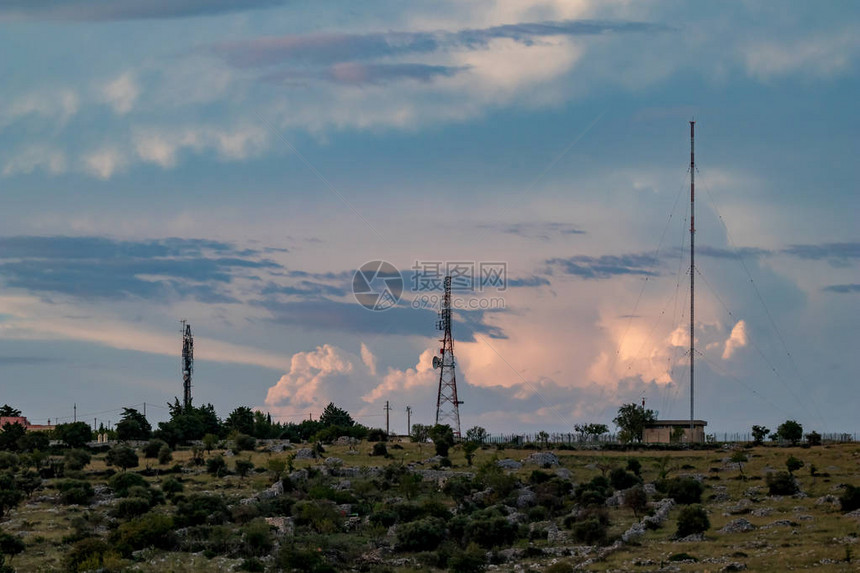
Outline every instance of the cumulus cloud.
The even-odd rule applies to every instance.
[[[44,171],[54,175],[65,172],[67,168],[67,161],[64,151],[36,145],[24,149],[12,156],[5,162],[2,172],[4,176],[8,176],[18,174],[28,174],[38,170]]]
[[[243,160],[262,151],[267,144],[268,136],[264,128],[249,125],[230,129],[224,129],[202,126],[177,129],[141,129],[134,135],[134,148],[138,158],[144,162],[153,163],[165,168],[171,168],[177,164],[178,156],[183,149],[188,149],[198,153],[213,150],[224,160]]]
[[[125,72],[115,79],[105,84],[101,89],[101,94],[102,100],[111,106],[116,113],[121,115],[126,114],[131,111],[135,104],[140,93],[140,89],[134,77],[130,72]]]
[[[745,322],[741,319],[734,326],[729,337],[725,343],[725,348],[722,357],[724,360],[728,360],[734,353],[738,349],[747,345],[748,341]]]
[[[843,31],[833,32],[823,35],[780,42],[774,41],[755,42],[747,45],[743,50],[746,68],[749,74],[760,79],[768,79],[798,73],[810,76],[827,77],[836,75],[851,69],[852,62],[860,55],[860,40],[855,29],[851,28]]]
[[[389,369],[382,382],[361,398],[366,402],[374,402],[397,391],[404,391],[413,389],[417,387],[432,387],[437,378],[437,374],[432,365],[432,359],[435,354],[433,349],[427,349],[421,354],[415,367],[404,370]]]
[[[93,2],[92,0],[66,0],[59,2],[52,0],[7,0],[0,5],[0,19],[99,21],[178,18],[214,15],[224,13],[271,7],[285,4],[288,0],[246,0],[239,2],[231,0],[114,0]]]
[[[10,124],[24,117],[33,116],[46,118],[56,122],[60,125],[64,125],[78,112],[80,104],[77,92],[66,88],[53,89],[30,93],[0,107],[0,128]]]
[[[83,165],[85,172],[104,180],[108,180],[116,173],[124,169],[127,164],[127,158],[119,149],[112,147],[106,147],[88,154],[83,157]]]

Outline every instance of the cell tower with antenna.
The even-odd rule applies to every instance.
[[[185,410],[191,406],[192,398],[191,392],[193,368],[193,354],[194,342],[190,324],[185,320],[181,320],[182,347],[182,367],[183,389],[183,403]]]
[[[446,276],[444,280],[444,292],[436,328],[444,333],[441,342],[440,356],[433,356],[433,367],[440,370],[438,392],[437,397],[436,424],[449,424],[456,438],[461,437],[460,426],[459,405],[463,403],[458,398],[455,369],[455,363],[451,325],[451,276]]]

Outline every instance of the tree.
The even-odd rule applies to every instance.
[[[116,426],[117,438],[122,441],[131,440],[148,440],[152,433],[152,429],[151,425],[142,413],[133,408],[123,408],[121,419]]]
[[[410,438],[412,442],[425,443],[429,438],[430,426],[422,424],[413,424],[411,430]]]
[[[474,441],[468,441],[463,444],[463,449],[468,465],[472,466],[475,451],[479,448],[478,442]]]
[[[676,535],[679,539],[690,535],[703,533],[710,528],[710,524],[709,519],[705,510],[701,505],[691,505],[682,508],[678,518]]]
[[[777,435],[782,439],[791,442],[792,445],[796,445],[803,437],[803,428],[801,424],[793,420],[788,420],[780,425],[777,430]]]
[[[64,464],[66,469],[71,470],[82,470],[91,460],[91,456],[86,450],[80,449],[70,449],[64,453]]]
[[[346,428],[352,427],[355,423],[347,411],[337,407],[331,402],[330,402],[324,410],[319,420],[323,426],[334,426]]]
[[[235,409],[227,418],[224,423],[227,428],[242,434],[251,435],[254,433],[254,413],[248,406],[240,406]]]
[[[591,441],[595,440],[602,435],[608,433],[609,429],[605,424],[590,423],[586,424],[576,424],[574,427],[575,431],[580,434],[580,441]]]
[[[743,463],[748,462],[748,456],[744,451],[740,450],[735,450],[729,458],[732,463],[738,464],[738,469],[742,478],[744,476],[743,471]]]
[[[770,430],[763,426],[757,425],[753,425],[752,428],[753,443],[759,446],[763,444],[765,438],[770,434]]]
[[[788,470],[789,474],[793,476],[793,472],[800,469],[805,465],[803,461],[793,456],[789,456],[785,463]]]
[[[211,453],[212,449],[216,447],[219,441],[218,436],[210,433],[203,436],[202,440],[204,448],[206,449],[207,453]]]
[[[476,426],[467,430],[466,435],[466,440],[469,442],[473,442],[479,444],[483,444],[487,438],[488,435],[486,430],[482,427]]]
[[[816,431],[812,431],[806,435],[807,443],[811,446],[820,446],[822,441],[822,435]]]
[[[191,403],[187,407],[179,402],[177,398],[173,404],[168,404],[171,418],[168,422],[159,422],[159,428],[155,433],[155,437],[163,440],[174,448],[177,444],[200,439],[207,434],[221,435],[221,425],[213,406],[209,404],[199,407],[194,407]]]
[[[130,468],[137,467],[139,464],[139,458],[133,449],[127,446],[123,446],[119,445],[112,448],[107,454],[105,458],[106,465],[119,467],[124,471]]]
[[[453,446],[455,442],[452,428],[446,424],[436,424],[430,429],[429,436],[434,443],[436,454],[440,456],[446,457],[451,446]]]
[[[548,447],[549,434],[545,431],[539,431],[536,437],[538,441],[542,443],[544,448]]]
[[[54,430],[54,434],[56,438],[64,442],[71,448],[83,448],[88,442],[92,440],[92,432],[88,424],[84,422],[74,422],[58,425]]]
[[[12,407],[5,403],[0,409],[0,417],[21,417],[21,410],[16,409]]]
[[[647,494],[642,485],[636,485],[624,491],[623,497],[624,501],[624,506],[632,510],[634,514],[634,518],[638,520],[639,516],[644,513],[647,508],[648,499]]]
[[[640,405],[633,403],[622,405],[618,410],[618,414],[613,421],[621,430],[620,437],[623,441],[627,442],[632,441],[641,442],[643,438],[644,428],[646,424],[653,422],[656,418],[656,414],[653,410],[647,409]]]
[[[13,424],[7,422],[3,426],[0,432],[0,450],[11,451],[19,451],[19,443],[26,435],[26,428],[17,422]]]

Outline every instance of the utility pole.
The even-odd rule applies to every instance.
[[[406,408],[407,416],[407,435],[411,435],[411,410],[412,412],[411,406],[407,406]]]
[[[385,404],[384,409],[386,413],[386,436],[390,436],[390,427],[389,423],[390,411],[391,410],[388,399]]]
[[[74,403],[73,406],[73,421],[76,422],[76,403]]]
[[[146,416],[146,402],[144,402],[143,405],[143,413],[144,419]]]

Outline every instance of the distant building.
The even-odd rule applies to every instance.
[[[13,417],[0,417],[0,429],[7,424],[18,424],[24,427],[28,431],[43,431],[52,430],[56,427],[53,425],[47,425],[31,424],[27,418],[23,416],[17,416]]]
[[[692,423],[692,431],[690,420],[657,420],[645,425],[643,433],[643,443],[705,443],[705,435],[704,428],[708,422],[701,420],[694,420]]]

